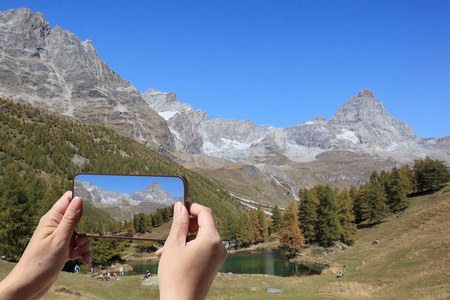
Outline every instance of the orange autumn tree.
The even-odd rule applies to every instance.
[[[253,208],[250,212],[250,217],[252,225],[252,228],[254,236],[254,242],[257,243],[262,242],[262,238],[260,233],[261,229],[261,225],[260,225],[257,213],[258,212],[254,209]]]
[[[280,234],[280,238],[278,247],[284,250],[285,256],[292,257],[304,247],[305,247],[305,241],[304,237],[301,232],[299,226],[297,205],[293,200],[287,207],[282,216],[281,229]]]

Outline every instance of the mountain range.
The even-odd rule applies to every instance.
[[[364,89],[344,103],[329,121],[319,116],[301,124],[285,128],[278,128],[268,125],[258,125],[248,120],[210,119],[206,112],[200,110],[194,111],[188,103],[179,103],[175,93],[164,93],[152,88],[142,94],[130,83],[122,79],[102,61],[90,40],[81,42],[75,35],[57,26],[53,30],[40,12],[32,13],[27,7],[0,13],[0,96],[26,102],[86,122],[101,124],[111,128],[128,138],[132,138],[213,179],[238,197],[267,205],[279,201],[283,203],[297,197],[299,187],[309,187],[319,183],[329,183],[339,187],[362,184],[366,181],[373,170],[383,170],[429,156],[450,163],[450,136],[430,139],[420,139],[409,125],[391,116],[371,90]]]

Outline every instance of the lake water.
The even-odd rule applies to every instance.
[[[246,251],[229,254],[228,255],[219,272],[241,274],[265,274],[285,277],[294,276],[302,276],[320,274],[321,270],[319,267],[313,268],[300,264],[290,263],[286,257],[278,250],[266,250],[261,252],[252,252]],[[129,265],[133,267],[134,272],[126,272],[130,275],[143,275],[147,269],[153,274],[157,274],[158,262],[130,262]]]

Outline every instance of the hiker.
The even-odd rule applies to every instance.
[[[226,251],[219,236],[212,211],[208,208],[196,203],[188,203],[187,209],[182,203],[177,203],[174,207],[173,221],[169,236],[163,248],[157,251],[157,255],[160,259],[158,270],[160,295],[162,299],[178,298],[205,299],[213,280],[226,257]],[[81,257],[83,263],[87,265],[91,263],[91,238],[78,235],[74,232],[76,226],[82,215],[82,203],[80,198],[76,197],[72,198],[72,192],[66,192],[41,219],[30,241],[21,258],[10,273],[0,283],[0,299],[36,299],[45,295],[54,283],[67,260]],[[187,237],[188,232],[198,234]]]

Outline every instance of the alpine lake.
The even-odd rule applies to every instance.
[[[241,251],[234,253],[229,253],[219,272],[225,273],[244,274],[264,274],[284,277],[316,275],[321,273],[322,268],[318,266],[312,267],[296,263],[291,263],[281,251],[277,250],[264,250],[260,251]],[[158,268],[158,264],[157,260],[152,262],[130,262],[128,263],[134,270],[127,272],[127,275],[143,275],[147,270],[153,274],[157,274]]]

